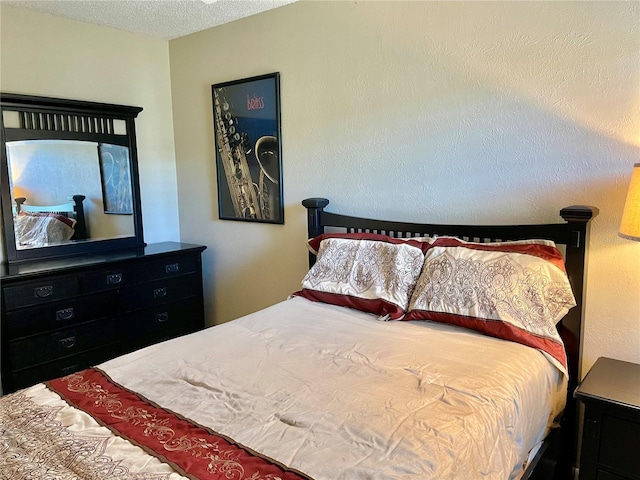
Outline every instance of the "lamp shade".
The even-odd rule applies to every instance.
[[[629,240],[640,241],[640,163],[636,163],[634,166],[625,204],[619,232],[620,236]]]

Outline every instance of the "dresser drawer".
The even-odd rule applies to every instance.
[[[30,306],[58,300],[75,296],[79,293],[78,281],[77,277],[51,277],[46,279],[30,282],[21,283],[3,288],[3,292],[6,310],[11,310],[17,308]]]
[[[148,280],[156,280],[197,272],[200,267],[199,256],[182,256],[170,257],[165,259],[161,262],[150,263],[146,269]]]
[[[42,363],[54,360],[102,346],[115,341],[118,335],[118,331],[115,320],[108,320],[104,321],[96,321],[60,330],[46,334],[34,336],[8,343],[12,371],[33,366]]]
[[[81,279],[83,293],[91,293],[120,288],[138,283],[144,280],[145,274],[145,264],[139,268],[125,267],[120,268],[106,269],[84,274]]]
[[[34,384],[67,375],[83,369],[91,367],[108,360],[114,358],[122,353],[121,347],[117,345],[112,345],[105,348],[96,349],[76,355],[34,367],[8,373],[7,378],[2,380],[6,383],[8,389],[12,391],[30,386]]]
[[[203,329],[202,304],[200,298],[192,297],[180,301],[150,308],[146,310],[128,313],[123,320],[123,327],[128,332],[127,345],[130,350],[143,347],[159,341]]]
[[[116,298],[114,292],[105,292],[103,293],[66,299],[41,305],[9,311],[6,316],[6,333],[8,341],[22,337],[67,327],[97,319],[113,316],[116,312]]]
[[[201,280],[199,275],[193,274],[183,276],[150,282],[146,284],[137,285],[127,289],[123,289],[120,293],[122,311],[126,312],[134,310],[145,309],[157,305],[164,304],[193,296],[202,296]]]

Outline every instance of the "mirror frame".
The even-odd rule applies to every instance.
[[[135,128],[135,118],[142,111],[141,107],[110,104],[8,93],[0,93],[0,116],[2,139],[0,170],[0,186],[5,256],[5,261],[11,263],[65,256],[69,256],[144,247],[138,164]],[[6,142],[25,140],[56,140],[54,139],[86,141],[121,145],[129,148],[134,228],[134,235],[129,237],[71,242],[67,244],[27,249],[17,249],[13,217],[13,206],[11,200],[11,187],[9,180]],[[20,124],[17,128],[5,126],[4,111],[18,112]],[[117,135],[114,129],[115,120],[124,121],[126,126],[126,133]]]

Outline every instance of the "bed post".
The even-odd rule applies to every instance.
[[[570,206],[562,209],[559,214],[567,223],[567,237],[565,259],[566,270],[573,290],[577,305],[566,314],[561,323],[560,334],[566,347],[569,376],[567,402],[562,421],[561,443],[560,447],[561,453],[555,471],[555,479],[573,478],[572,473],[577,453],[578,423],[578,409],[573,394],[580,378],[582,351],[583,295],[586,274],[585,266],[589,221],[598,214],[598,208],[583,206]]]
[[[83,202],[86,197],[83,195],[74,195],[71,197],[75,204],[74,209],[76,213],[76,224],[74,227],[75,231],[73,239],[84,239],[88,238],[85,218]]]
[[[568,236],[566,248],[565,261],[566,268],[576,300],[577,306],[568,312],[562,322],[562,327],[575,343],[576,352],[575,361],[579,360],[581,345],[581,320],[583,312],[583,298],[586,251],[587,247],[586,242],[589,221],[599,213],[595,208],[579,206],[565,207],[560,212],[560,216],[567,222]],[[576,382],[580,375],[580,366],[577,362],[576,365],[569,365],[576,369],[570,372]]]
[[[24,197],[17,197],[16,199],[15,197],[16,209],[16,214],[19,214],[22,208],[22,205],[26,202],[26,198]]]
[[[302,205],[307,208],[308,238],[313,238],[318,235],[324,233],[324,227],[322,223],[322,217],[323,209],[329,204],[329,200],[324,198],[309,198],[302,201]],[[313,266],[317,257],[313,254],[309,253],[309,267]]]

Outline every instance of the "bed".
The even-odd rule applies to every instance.
[[[71,240],[79,240],[88,238],[83,202],[86,197],[82,195],[74,195],[69,197],[69,201],[63,204],[53,205],[29,205],[25,197],[19,197],[15,199],[15,209],[14,222],[16,237],[16,242],[19,248],[32,248],[58,244]]]
[[[18,391],[0,399],[0,468],[8,478],[266,479],[471,479],[569,478],[575,450],[576,409],[571,394],[577,379],[587,227],[596,210],[572,206],[561,211],[564,222],[556,224],[509,226],[453,226],[386,222],[345,216],[325,211],[329,200],[313,198],[302,202],[308,211],[310,269],[297,292],[282,302],[237,320],[128,354],[87,370]],[[527,259],[527,277],[546,268],[552,272],[552,304],[564,304],[568,311],[554,329],[506,341],[496,333],[449,321],[452,317],[471,321],[472,314],[435,316],[433,320],[419,319],[427,310],[423,292],[442,291],[443,258],[454,258],[460,252],[467,256],[455,264],[478,274],[477,259],[489,254],[493,284],[506,285],[504,273],[491,256]],[[554,245],[564,245],[565,267],[558,264]],[[381,283],[372,280],[382,270],[394,272]],[[336,287],[335,277],[356,279]],[[452,275],[463,287],[469,277]],[[499,322],[512,334],[514,322]],[[568,301],[566,289],[574,292]]]

